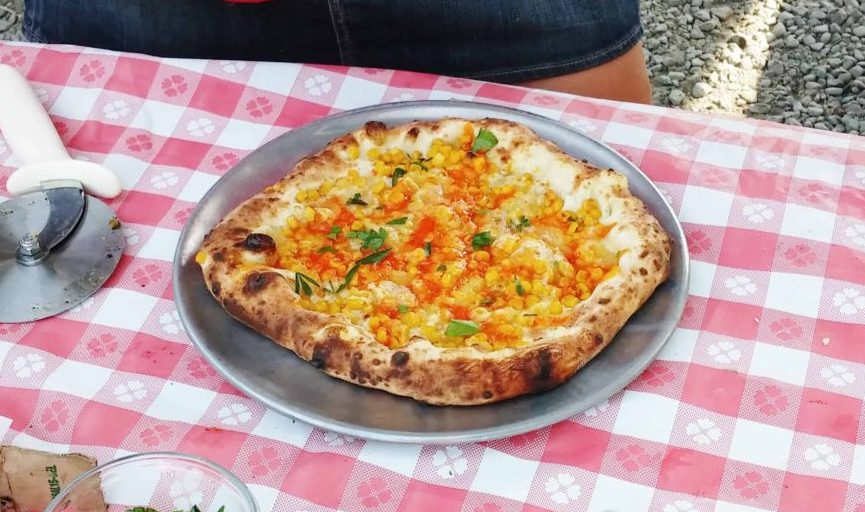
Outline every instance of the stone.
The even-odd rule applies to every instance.
[[[719,6],[711,8],[711,13],[717,17],[722,20],[727,20],[733,14],[733,10],[731,7],[723,5],[725,6]]]
[[[865,24],[861,24],[853,28],[853,34],[858,37],[865,37]]]
[[[701,9],[694,12],[694,17],[697,19],[704,21],[708,21],[711,19],[711,15],[709,11],[705,9]]]
[[[669,94],[668,97],[671,105],[678,106],[685,100],[686,96],[682,90],[678,89],[672,89]]]
[[[849,71],[852,76],[857,78],[865,74],[865,68],[864,68],[860,65],[855,65],[849,69]]]
[[[779,22],[775,24],[775,25],[772,29],[772,34],[776,37],[782,37],[785,33],[786,35],[787,29],[786,27],[783,23]]]
[[[821,50],[825,46],[824,43],[820,42],[816,42],[814,43],[809,45],[809,47],[813,50],[817,51]]]
[[[704,82],[698,82],[694,84],[691,90],[691,95],[696,98],[701,98],[706,96],[712,91],[712,87],[708,84]]]
[[[706,21],[702,23],[698,26],[699,29],[705,32],[710,32],[715,29],[716,25],[717,27],[717,22],[714,20],[709,20],[711,21]]]
[[[823,33],[828,32],[829,28],[827,24],[822,24],[816,26],[812,28],[813,31],[817,33]]]
[[[827,87],[825,90],[826,94],[832,96],[841,96],[843,93],[843,89],[839,87]]]

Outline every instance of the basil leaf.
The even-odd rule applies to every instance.
[[[493,133],[481,127],[472,145],[471,150],[473,152],[486,151],[497,145],[498,140]]]
[[[522,215],[521,215],[518,220],[510,223],[511,228],[517,231],[522,231],[527,228],[531,227],[531,223],[529,219]]]
[[[134,507],[130,509],[127,509],[126,512],[158,512],[158,511],[152,508],[148,507],[144,507],[138,506],[139,507]]]
[[[224,505],[220,507],[217,511],[218,512],[225,512],[225,507]]]
[[[475,234],[472,238],[472,246],[475,250],[479,250],[487,246],[491,245],[493,240],[494,240],[489,231],[486,231]]]
[[[432,251],[432,247],[431,242],[425,242],[424,247],[424,251],[425,257],[430,257]]]
[[[356,265],[368,265],[377,263],[383,260],[388,256],[392,249],[388,248],[378,252],[370,254],[356,262]]]
[[[341,226],[340,226],[334,225],[336,226],[332,226],[326,238],[333,239],[331,240],[336,239],[341,232],[342,230]]]
[[[405,169],[401,167],[397,167],[394,171],[394,172],[391,178],[391,183],[392,187],[395,187],[399,179],[407,173]]]
[[[478,333],[480,330],[479,326],[474,322],[462,320],[451,320],[445,331],[445,336],[469,336]]]
[[[346,238],[362,240],[361,249],[370,249],[375,250],[381,248],[387,237],[387,231],[382,228],[378,230],[360,231],[353,230],[346,234]]]
[[[520,281],[519,278],[515,277],[514,280],[515,285],[515,289],[517,293],[519,296],[523,296],[525,294],[525,290]]]
[[[400,217],[402,218],[397,218],[387,222],[386,224],[389,225],[405,225],[408,219],[407,217]]]
[[[317,253],[321,254],[326,253],[334,253],[336,252],[334,247],[332,246],[323,246],[317,250]]]
[[[360,198],[361,194],[359,193],[355,193],[352,198],[349,199],[346,204],[353,205],[360,205],[365,206],[369,204]]]
[[[404,304],[400,304],[397,308],[400,314],[404,314],[408,312],[409,308],[408,306]]]
[[[312,278],[296,271],[295,276],[295,284],[294,288],[295,292],[300,295],[301,293],[307,296],[311,296],[313,292],[310,285],[313,285],[319,288],[321,288],[320,284],[318,283]]]
[[[343,283],[337,288],[336,293],[340,292],[350,285],[355,276],[359,269],[359,264],[356,264],[351,267],[347,273]]]

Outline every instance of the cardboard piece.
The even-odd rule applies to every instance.
[[[80,454],[61,455],[9,446],[0,446],[0,512],[20,512],[43,511],[51,500],[59,493],[61,489],[82,473],[96,466],[97,460]],[[94,485],[80,493],[76,493],[71,498],[70,507],[80,512],[104,512],[106,508],[98,480],[94,478]]]

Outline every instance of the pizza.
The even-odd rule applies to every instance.
[[[449,118],[390,127],[375,121],[333,141],[322,150],[301,160],[284,178],[234,209],[206,236],[196,258],[211,294],[232,316],[333,377],[433,404],[462,405],[483,404],[550,389],[564,382],[602,350],[670,272],[671,239],[639,199],[630,194],[624,175],[576,160],[522,125],[498,119],[469,120]]]

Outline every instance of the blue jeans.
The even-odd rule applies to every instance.
[[[596,66],[619,56],[636,44],[642,35],[638,0],[277,0],[256,4],[233,4],[217,0],[25,0],[24,34],[33,41],[72,44],[175,57],[280,61],[353,65],[411,70],[505,82],[518,82],[561,75]]]

